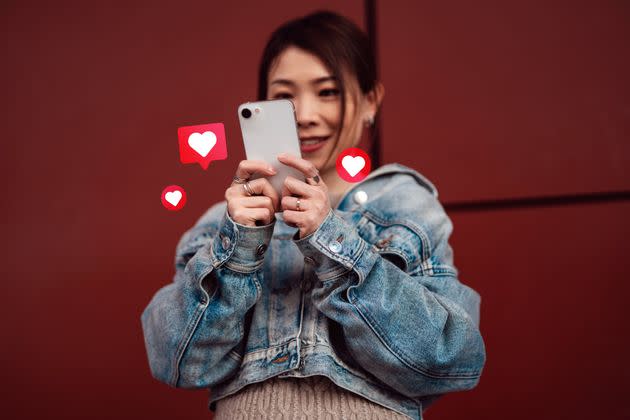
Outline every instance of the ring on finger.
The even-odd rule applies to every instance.
[[[252,196],[256,195],[252,189],[249,182],[247,181],[241,185],[243,185],[243,188],[248,196]]]
[[[300,206],[301,203],[299,198],[298,197],[296,204],[296,209],[297,211],[301,211]]]

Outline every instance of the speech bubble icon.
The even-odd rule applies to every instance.
[[[205,171],[212,160],[223,160],[227,158],[227,150],[224,126],[222,123],[205,124],[179,127],[178,132],[180,159],[183,164],[198,163]]]
[[[177,185],[169,185],[162,190],[161,197],[162,205],[167,209],[173,211],[179,210],[184,207],[187,199],[185,190],[181,187]]]

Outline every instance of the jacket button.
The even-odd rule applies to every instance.
[[[339,242],[335,241],[331,241],[328,246],[331,251],[337,253],[341,251],[342,247],[342,246]]]
[[[225,236],[223,236],[222,239],[222,246],[224,250],[227,250],[230,246],[231,241],[229,237]]]
[[[354,201],[358,204],[363,204],[368,200],[368,196],[366,192],[362,190],[360,190],[356,192],[353,197]]]
[[[262,256],[265,252],[267,248],[267,246],[266,244],[262,244],[258,246],[256,252],[257,256]]]

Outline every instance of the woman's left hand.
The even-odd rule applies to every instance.
[[[331,208],[328,193],[328,188],[319,176],[317,168],[310,161],[288,154],[279,154],[278,159],[281,163],[299,170],[305,175],[307,181],[302,181],[290,176],[286,178],[283,186],[281,202],[284,220],[289,225],[299,228],[299,237],[302,238],[316,231],[328,214]]]

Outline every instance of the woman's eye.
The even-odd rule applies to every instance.
[[[337,89],[325,89],[321,91],[320,92],[320,96],[334,96],[339,94],[339,90]]]
[[[290,99],[291,97],[292,96],[288,93],[284,92],[280,93],[278,93],[273,96],[274,99]]]

